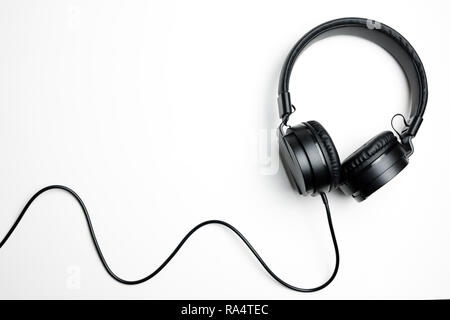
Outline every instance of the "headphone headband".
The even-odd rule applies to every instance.
[[[323,23],[310,31],[298,41],[290,52],[285,61],[280,76],[278,94],[279,92],[278,100],[279,114],[280,118],[284,118],[292,113],[292,106],[289,91],[289,82],[291,73],[296,60],[302,51],[314,40],[336,34],[346,34],[353,35],[367,39],[379,45],[392,55],[400,65],[404,71],[407,78],[411,92],[411,98],[412,104],[409,118],[406,129],[401,133],[401,139],[404,143],[416,135],[419,128],[422,122],[427,102],[428,90],[426,75],[422,62],[414,49],[408,41],[399,33],[387,25],[367,19],[361,18],[342,18]]]

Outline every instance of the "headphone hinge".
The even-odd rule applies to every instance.
[[[408,120],[408,124],[401,134],[401,138],[402,140],[410,136],[413,137],[415,137],[423,121],[423,118],[418,116],[414,116],[409,122]]]
[[[407,136],[403,136],[402,134],[401,138],[401,142],[406,152],[406,158],[408,158],[412,155],[414,151],[414,147],[412,141],[413,136],[409,135]]]

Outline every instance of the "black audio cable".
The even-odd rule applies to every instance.
[[[76,199],[82,210],[85,216],[86,220],[93,243],[103,266],[109,275],[115,280],[123,284],[130,285],[136,285],[148,281],[156,275],[167,265],[193,233],[202,227],[211,224],[218,224],[227,227],[232,231],[242,240],[265,269],[277,282],[290,289],[301,292],[313,292],[321,290],[330,284],[337,274],[339,266],[339,251],[333,227],[329,205],[325,193],[320,193],[323,202],[326,210],[327,218],[335,252],[335,265],[333,273],[328,280],[319,286],[312,288],[300,288],[292,285],[279,278],[268,266],[248,240],[235,227],[228,223],[220,220],[211,220],[205,221],[197,225],[188,232],[172,252],[159,267],[146,277],[136,280],[125,280],[116,275],[109,267],[100,248],[85,204],[75,191],[63,185],[51,185],[40,190],[33,195],[26,204],[18,217],[8,232],[0,243],[0,249],[4,246],[35,199],[45,192],[54,189],[62,190],[67,192]]]

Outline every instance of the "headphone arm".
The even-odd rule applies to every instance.
[[[401,143],[404,148],[406,152],[406,158],[409,158],[414,152],[414,147],[412,141],[413,136],[409,135],[407,136],[402,136],[401,139]]]

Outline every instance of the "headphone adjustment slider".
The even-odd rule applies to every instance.
[[[290,94],[289,92],[283,92],[279,94],[278,99],[278,104],[279,118],[282,119],[287,115],[291,114],[292,112],[292,107],[291,103]]]

